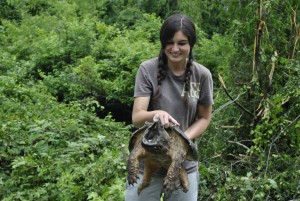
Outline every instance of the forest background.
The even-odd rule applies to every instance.
[[[297,0],[148,0],[0,0],[0,196],[0,200],[124,200],[126,168],[121,146],[127,143],[132,131],[131,116],[135,75],[141,62],[158,55],[160,47],[159,38],[159,29],[164,18],[174,12],[182,12],[191,17],[196,24],[198,40],[194,52],[195,60],[209,68],[213,74],[215,103],[210,127],[197,141],[199,149],[199,165],[200,179],[198,200],[285,200],[300,200],[300,99],[299,4]]]

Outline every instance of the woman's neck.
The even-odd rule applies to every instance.
[[[186,69],[186,66],[187,62],[179,62],[181,63],[175,62],[177,63],[168,62],[168,66],[171,71],[172,71],[174,75],[179,76],[184,74]]]

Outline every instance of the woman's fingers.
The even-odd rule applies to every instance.
[[[179,126],[179,123],[170,115],[166,112],[164,111],[159,111],[154,115],[153,120],[153,121],[157,121],[160,120],[162,124],[165,128],[168,128],[169,127],[169,123],[170,121],[176,125]]]
[[[181,125],[174,119],[174,118],[170,116],[170,121],[176,125],[177,126]]]

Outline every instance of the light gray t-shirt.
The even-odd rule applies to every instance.
[[[194,62],[191,68],[192,72],[190,80],[190,86],[188,107],[185,106],[184,98],[184,83],[185,75],[177,76],[173,74],[169,69],[166,77],[161,84],[161,94],[156,100],[150,100],[148,111],[157,110],[163,110],[167,112],[180,123],[180,128],[184,131],[195,122],[197,115],[197,104],[209,105],[213,105],[213,83],[211,74],[209,70],[200,64]],[[157,78],[158,70],[158,58],[153,58],[142,63],[139,68],[136,78],[134,97],[152,97],[157,94],[158,90]],[[188,172],[192,172],[197,170],[197,161],[186,161],[184,165]]]

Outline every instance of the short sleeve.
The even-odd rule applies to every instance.
[[[200,86],[200,92],[198,102],[198,104],[207,105],[212,105],[214,104],[213,95],[213,81],[212,76],[209,70],[207,70],[204,74]]]
[[[136,77],[135,84],[134,97],[140,97],[151,96],[153,90],[153,86],[150,79],[149,78],[149,73],[148,73],[146,68],[145,67],[141,65],[138,70]]]

